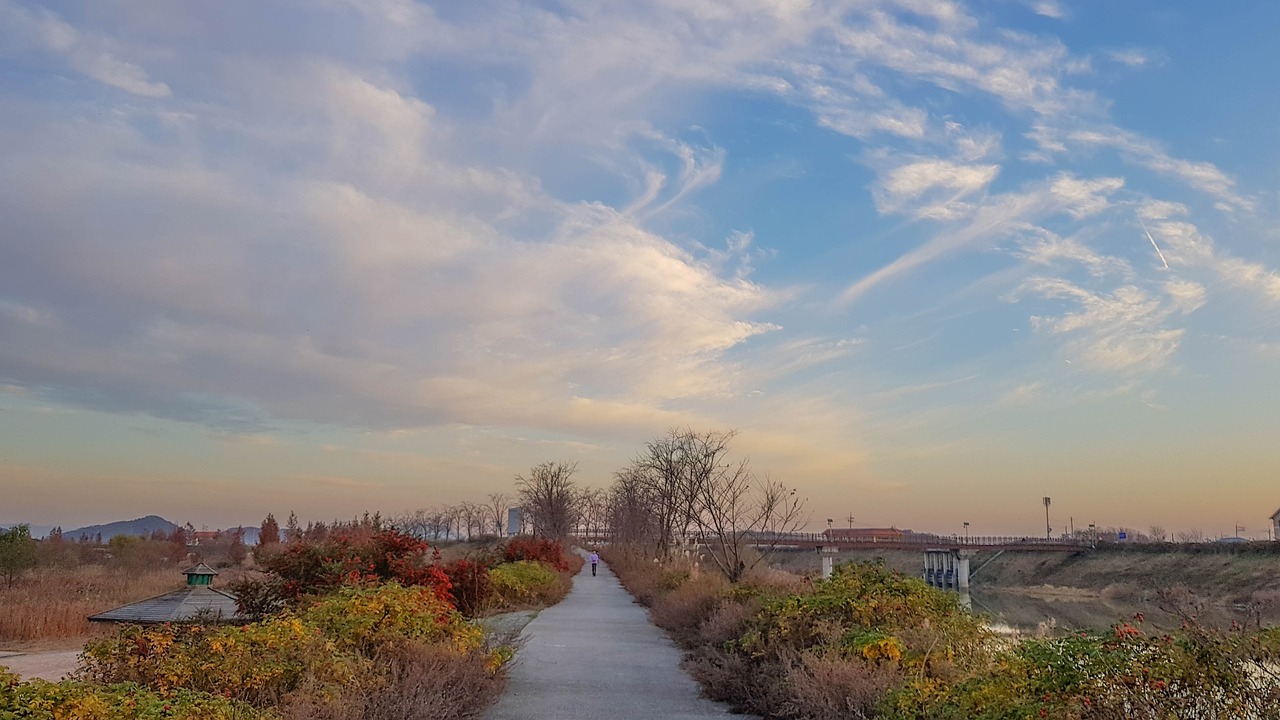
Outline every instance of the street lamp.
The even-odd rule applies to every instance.
[[[1051,526],[1049,520],[1049,509],[1051,502],[1051,498],[1047,496],[1042,498],[1045,509],[1046,519],[1046,538],[1047,540],[1051,539]]]
[[[964,521],[963,524],[965,532],[965,539],[967,544],[969,538],[969,529],[970,525],[969,521]]]

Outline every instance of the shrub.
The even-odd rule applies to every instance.
[[[445,565],[441,568],[451,584],[450,593],[454,604],[460,612],[469,617],[476,617],[493,598],[494,593],[491,582],[489,568],[483,563],[463,558]]]
[[[263,621],[240,626],[211,627],[191,625],[176,626],[126,627],[112,637],[91,641],[85,648],[83,678],[103,683],[133,682],[165,695],[184,688],[208,692],[258,705],[268,705],[303,687],[327,696],[342,688],[367,682],[372,672],[368,659],[390,647],[407,642],[438,643],[454,652],[469,652],[480,646],[482,630],[465,622],[449,603],[440,599],[431,588],[388,585],[344,588],[297,613],[287,612]]]
[[[113,636],[88,642],[83,653],[82,678],[104,684],[131,682],[167,696],[185,689],[206,692],[258,705],[267,705],[305,684],[333,689],[354,682],[363,668],[358,658],[339,652],[334,643],[295,616],[284,615],[264,622],[232,627],[179,626],[126,627]]]
[[[272,715],[220,696],[183,689],[164,695],[129,683],[103,686],[77,681],[48,682],[39,680],[23,683],[15,676],[0,669],[0,718],[29,718],[33,720],[150,720],[164,718],[179,720],[268,720]]]
[[[492,656],[478,651],[456,654],[438,646],[411,643],[388,647],[377,656],[376,664],[384,669],[385,681],[373,690],[350,690],[331,702],[317,702],[313,696],[302,696],[292,699],[282,710],[283,720],[401,720],[408,718],[427,720],[450,720],[474,717],[500,696],[504,677],[488,659]]]
[[[669,592],[659,596],[652,603],[651,616],[656,624],[669,632],[678,644],[688,648],[696,645],[701,639],[701,627],[719,607],[727,589],[727,584],[721,575],[704,575],[688,580]]]
[[[340,650],[358,652],[371,657],[389,645],[404,641],[429,642],[442,642],[460,652],[477,648],[482,638],[482,631],[464,620],[452,605],[440,599],[431,589],[422,587],[403,587],[393,582],[371,587],[344,587],[336,593],[321,599],[299,614],[300,621],[320,631]]]
[[[279,592],[288,602],[299,603],[304,595],[329,592],[345,584],[360,583],[398,582],[402,585],[418,585],[430,588],[443,599],[448,598],[449,580],[439,566],[439,553],[423,540],[395,530],[373,532],[342,532],[317,541],[298,540],[279,546],[273,545],[256,552],[259,563],[279,580]]]
[[[490,571],[489,576],[495,595],[504,605],[512,607],[546,604],[552,604],[557,600],[560,593],[560,575],[546,564],[538,561],[516,561],[497,566]]]
[[[539,561],[545,563],[558,571],[568,571],[570,567],[560,543],[545,539],[526,537],[515,537],[508,542],[504,552],[504,560],[508,563],[523,561]],[[582,566],[579,557],[578,568]]]
[[[902,681],[899,671],[888,665],[829,654],[805,654],[788,668],[783,682],[789,691],[791,716],[810,720],[868,720],[877,717],[877,708],[888,692]]]

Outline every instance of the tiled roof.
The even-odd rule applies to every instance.
[[[195,586],[164,594],[89,617],[89,621],[124,622],[147,624],[155,624],[167,622],[187,622],[195,620],[206,620],[210,622],[241,622],[248,619],[238,615],[235,595],[203,586]]]
[[[218,572],[206,564],[202,562],[197,565],[184,571],[183,574],[188,575],[204,575],[215,576],[219,574]]]

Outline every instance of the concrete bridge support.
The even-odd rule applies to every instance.
[[[924,580],[928,585],[941,589],[951,589],[964,592],[969,591],[970,559],[972,550],[930,549],[925,551],[924,564]]]
[[[834,563],[834,559],[840,549],[835,546],[819,546],[818,551],[821,557],[822,568],[821,575],[822,579],[827,579],[832,576]]]

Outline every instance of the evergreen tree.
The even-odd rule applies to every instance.
[[[35,541],[31,538],[28,526],[22,523],[0,533],[0,576],[5,579],[8,587],[12,587],[14,581],[19,575],[37,564]]]
[[[264,546],[272,544],[278,544],[280,540],[279,525],[273,514],[268,513],[260,528],[259,546]]]

